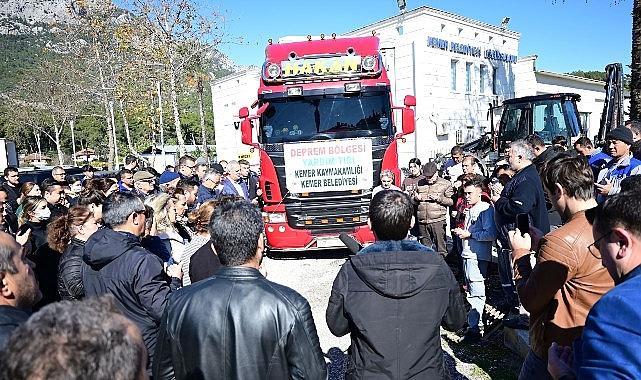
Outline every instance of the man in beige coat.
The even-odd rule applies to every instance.
[[[445,240],[446,228],[446,219],[448,215],[448,207],[453,205],[453,187],[449,181],[439,177],[437,167],[434,162],[429,162],[422,167],[424,179],[418,182],[418,186],[414,195],[414,199],[418,202],[418,222],[420,237],[420,242],[428,247],[435,245],[435,250],[444,257],[447,256],[447,252]]]

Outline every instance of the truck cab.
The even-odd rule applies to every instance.
[[[397,140],[414,131],[414,107],[416,103],[414,96],[406,96],[403,106],[395,107],[392,102],[389,79],[381,59],[378,37],[328,38],[313,39],[309,35],[307,40],[269,44],[266,49],[266,59],[262,69],[255,114],[251,116],[247,106],[239,111],[242,143],[260,152],[260,184],[268,252],[273,255],[279,252],[307,251],[346,247],[338,237],[345,233],[362,245],[375,241],[367,222],[372,190],[378,183],[380,170],[390,169],[396,176],[396,185],[401,185],[397,149]],[[401,109],[402,128],[397,128],[394,109]]]

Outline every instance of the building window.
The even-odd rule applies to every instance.
[[[479,90],[482,95],[486,92],[486,86],[487,70],[487,66],[482,64],[480,66],[480,85]]]
[[[457,72],[458,60],[451,60],[451,90],[454,92],[458,91],[457,90]]]
[[[455,131],[455,138],[456,144],[461,144],[464,142],[463,139],[463,131],[459,129]]]
[[[468,62],[466,64],[466,91],[467,93],[471,93],[472,91],[472,63]]]
[[[498,85],[497,81],[498,75],[498,71],[496,67],[493,67],[492,70],[492,94],[494,95],[498,95]]]
[[[590,113],[588,112],[579,112],[579,116],[582,128],[587,133],[589,130],[589,123]]]

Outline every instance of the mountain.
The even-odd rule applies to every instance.
[[[46,32],[48,26],[50,27],[57,23],[72,23],[71,11],[75,5],[75,1],[71,0],[0,0],[0,34],[22,35],[27,34],[35,34]]]
[[[0,93],[7,91],[32,67],[36,65],[55,49],[54,34],[59,25],[70,24],[74,23],[72,12],[76,13],[83,8],[79,5],[98,0],[0,0]],[[228,56],[216,49],[212,49],[207,56],[207,66],[218,78],[243,69],[237,65]],[[123,9],[123,13],[128,12]]]

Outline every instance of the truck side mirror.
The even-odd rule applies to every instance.
[[[408,107],[402,109],[402,131],[403,135],[412,134],[415,130],[415,114],[413,109]]]
[[[407,107],[411,107],[416,106],[416,100],[415,96],[410,95],[406,95],[404,98],[404,105]]]
[[[252,129],[251,131],[252,126],[251,121],[246,116],[241,122],[240,131],[241,129],[241,140],[242,144],[247,145],[253,145],[252,136]]]

